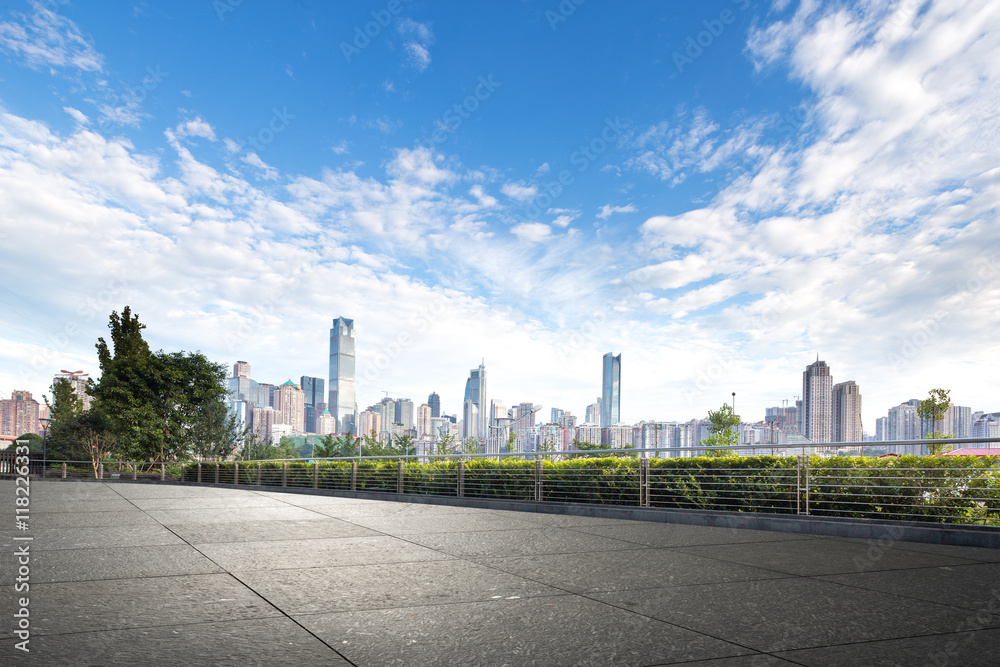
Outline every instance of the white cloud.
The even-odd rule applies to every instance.
[[[433,43],[434,36],[429,24],[417,22],[408,18],[401,21],[397,27],[399,34],[405,38],[403,49],[407,56],[407,64],[421,72],[425,71],[432,61],[428,47]]]
[[[24,60],[27,65],[36,69],[55,67],[60,68],[70,68],[91,72],[99,72],[103,70],[104,57],[93,46],[90,39],[84,36],[73,21],[52,11],[43,3],[32,0],[30,14],[15,14],[15,21],[0,23],[0,49]]]
[[[613,206],[609,204],[606,204],[601,207],[600,211],[597,215],[598,218],[604,220],[608,219],[611,215],[619,213],[629,213],[634,212],[637,210],[634,205],[630,204],[622,206]]]
[[[519,202],[524,202],[531,201],[537,194],[538,190],[536,186],[526,184],[522,182],[516,183],[505,183],[501,188],[501,192],[508,197]]]
[[[63,107],[63,110],[77,121],[80,125],[90,125],[90,119],[84,114],[78,110],[74,108],[70,107]]]
[[[404,48],[409,57],[409,63],[419,71],[424,72],[431,63],[430,51],[423,45],[413,42],[408,42],[404,44]]]
[[[344,155],[349,153],[348,145],[345,140],[341,140],[341,141],[331,147],[332,152],[338,155]]]
[[[259,170],[261,177],[267,180],[277,180],[279,176],[277,169],[267,164],[254,152],[249,152],[239,159],[245,163]]]
[[[551,237],[551,229],[548,225],[541,223],[521,223],[512,228],[511,232],[522,240],[534,243],[538,243],[546,240]]]
[[[212,126],[201,118],[197,118],[181,123],[175,128],[175,132],[178,137],[201,137],[213,141],[217,141],[216,135]]]
[[[539,166],[536,171],[536,174],[544,174],[549,172],[551,168],[548,162],[545,162]]]

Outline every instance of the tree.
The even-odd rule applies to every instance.
[[[550,441],[546,438],[542,442],[537,451],[538,454],[545,453],[553,452],[557,451],[555,444]],[[538,458],[542,458],[540,455]]]
[[[314,455],[320,458],[344,458],[356,456],[362,439],[349,434],[346,434],[336,437],[329,435],[323,436],[320,441],[315,450]]]
[[[416,450],[414,442],[414,437],[411,435],[398,435],[391,444],[390,449],[392,455],[411,456],[415,454]]]
[[[50,422],[47,431],[47,446],[50,459],[77,460],[88,456],[83,447],[76,418],[83,413],[83,403],[76,393],[71,383],[64,378],[57,378],[51,386],[52,399],[51,403],[47,395],[43,397],[50,414]]]
[[[918,407],[917,412],[922,419],[931,420],[932,431],[927,434],[926,439],[940,439],[954,437],[953,435],[945,435],[937,430],[937,422],[943,420],[950,406],[950,390],[937,388],[928,391],[928,398],[923,400]],[[940,443],[928,443],[928,452],[933,455],[942,454],[952,450],[951,446]]]
[[[18,441],[23,441],[27,440],[30,453],[31,452],[43,452],[43,437],[35,433],[26,433],[15,439]],[[18,446],[16,440],[15,442],[11,442],[7,449],[13,451]]]
[[[709,437],[703,440],[699,444],[709,447],[715,447],[716,449],[710,449],[705,453],[709,456],[730,456],[735,454],[734,450],[728,449],[717,449],[723,447],[735,447],[738,443],[737,429],[740,423],[740,416],[734,414],[731,406],[724,402],[719,410],[710,410],[707,417],[711,423],[708,427]]]
[[[266,442],[263,439],[257,432],[249,428],[245,428],[240,432],[237,459],[244,461],[270,460],[278,457],[278,453],[277,449]]]
[[[519,449],[517,445],[517,433],[513,430],[509,432],[505,445],[505,446],[509,455],[515,454]]]
[[[431,453],[435,455],[447,455],[451,454],[455,451],[456,447],[454,434],[449,429],[447,433],[442,433],[437,442],[432,444],[432,449]]]
[[[298,458],[298,450],[293,440],[287,436],[282,436],[279,441],[278,445],[274,448],[276,455],[272,458],[283,459],[287,459]]]
[[[462,442],[462,453],[470,456],[483,453],[483,449],[480,443],[476,438],[468,437]]]

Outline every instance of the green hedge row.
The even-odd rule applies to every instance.
[[[969,523],[1000,524],[1000,457],[926,457],[910,456],[889,458],[813,457],[808,460],[809,513],[814,515]],[[805,471],[795,457],[732,457],[651,459],[649,465],[649,504],[654,507],[775,513],[806,511]],[[636,506],[640,500],[640,461],[635,458],[612,457],[542,462],[542,500]],[[476,459],[465,463],[464,497],[475,498],[534,500],[536,461]],[[404,462],[404,493],[455,497],[458,492],[458,467],[455,461],[426,463]],[[357,466],[357,490],[397,492],[398,488],[398,460],[360,460]],[[318,488],[346,490],[351,489],[351,461],[320,461],[318,469]],[[256,485],[259,473],[263,485],[281,486],[282,463],[264,462],[239,465],[239,485]],[[287,487],[314,487],[314,463],[289,462],[286,474]],[[202,482],[214,482],[217,464],[220,483],[233,483],[233,462],[202,464]],[[185,465],[183,481],[197,481],[197,466]]]

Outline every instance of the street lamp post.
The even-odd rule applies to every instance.
[[[735,397],[736,393],[732,391],[732,409],[734,417],[736,417],[735,404]],[[736,444],[739,445],[739,421],[735,428],[736,440]]]
[[[47,431],[51,421],[51,418],[38,418],[43,431],[43,456],[42,477],[44,478],[47,465]]]

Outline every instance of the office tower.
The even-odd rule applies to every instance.
[[[882,442],[888,440],[887,434],[888,426],[888,417],[880,417],[876,419],[876,426],[875,441]]]
[[[429,404],[422,404],[417,407],[417,417],[416,422],[417,438],[429,438],[432,434],[432,410]]]
[[[970,431],[972,423],[972,412],[970,407],[958,406],[953,403],[950,403],[942,421],[938,425],[939,429],[946,435],[951,435],[957,438],[966,438],[970,437]]]
[[[353,320],[339,317],[333,320],[333,325],[330,331],[329,388],[328,406],[337,422],[337,433],[355,433],[355,416],[357,409],[355,391],[355,337]]]
[[[887,417],[886,441],[916,440],[921,438],[921,420],[917,412],[920,403],[920,399],[912,399],[899,405],[889,409]]]
[[[325,387],[325,379],[306,376],[300,376],[300,386],[304,392],[305,412],[305,430],[309,433],[319,433],[318,426],[318,417],[327,406],[325,402],[327,398]]]
[[[440,438],[442,434],[446,434],[450,432],[452,427],[452,422],[446,417],[431,417],[431,429],[429,435],[432,441],[436,442]]]
[[[572,431],[576,426],[577,418],[569,412],[563,411],[558,423],[564,428]]]
[[[255,401],[253,401],[257,406],[264,407],[274,407],[272,399],[276,389],[275,385],[267,383],[258,383],[257,388],[257,396]]]
[[[82,373],[82,371],[62,371],[54,375],[53,387],[56,380],[65,380],[69,382],[75,393],[82,403],[83,411],[87,411],[90,409],[92,398],[87,392],[87,387],[89,374]]]
[[[432,418],[436,418],[441,416],[440,407],[440,397],[436,392],[432,392],[428,397],[427,403],[430,407],[432,412],[431,413]]]
[[[601,444],[601,427],[595,423],[589,423],[577,427],[575,430],[575,439],[582,443]]]
[[[862,399],[858,385],[853,380],[833,385],[833,442],[861,442],[863,438],[861,412]]]
[[[26,391],[14,390],[10,399],[0,400],[0,435],[16,438],[27,433],[40,433],[39,412],[39,403],[32,398],[32,394]]]
[[[256,407],[253,409],[252,428],[261,439],[266,443],[271,444],[271,437],[273,424],[280,423],[280,413],[272,407]]]
[[[969,437],[995,438],[1000,437],[1000,422],[994,414],[985,413],[980,416],[971,424]],[[1000,443],[979,443],[990,448],[1000,447]]]
[[[377,406],[377,410],[380,414],[381,428],[379,432],[381,434],[391,432],[391,428],[395,420],[395,400],[389,397],[384,397]]]
[[[829,367],[825,361],[820,361],[817,355],[817,361],[813,364],[809,365],[803,373],[803,387],[802,402],[803,410],[802,421],[804,429],[803,435],[812,442],[821,443],[831,442],[833,434],[832,403],[832,389],[833,385]]]
[[[588,405],[585,410],[585,418],[584,420],[586,424],[599,424],[601,417],[601,399],[597,397],[595,403]]]
[[[414,405],[413,401],[407,398],[400,398],[395,401],[394,408],[394,423],[401,424],[404,431],[413,429],[415,424]]]
[[[558,408],[551,408],[550,420],[549,423],[558,424],[560,421],[564,412],[564,411]]]
[[[471,437],[477,439],[486,438],[488,433],[489,417],[487,398],[486,373],[484,362],[479,367],[470,371],[470,376],[467,381],[464,396],[463,418],[465,425],[463,437]],[[474,414],[474,419],[470,422],[469,415]]]
[[[274,409],[280,414],[280,423],[290,426],[294,433],[302,433],[305,429],[305,414],[304,393],[298,385],[289,379],[286,383],[282,384],[275,393]]]
[[[611,426],[620,422],[620,378],[621,354],[616,356],[611,353],[606,353],[603,358],[602,389],[600,419],[600,426]]]
[[[237,361],[233,367],[233,378],[251,378],[251,371],[250,364],[245,361]]]

